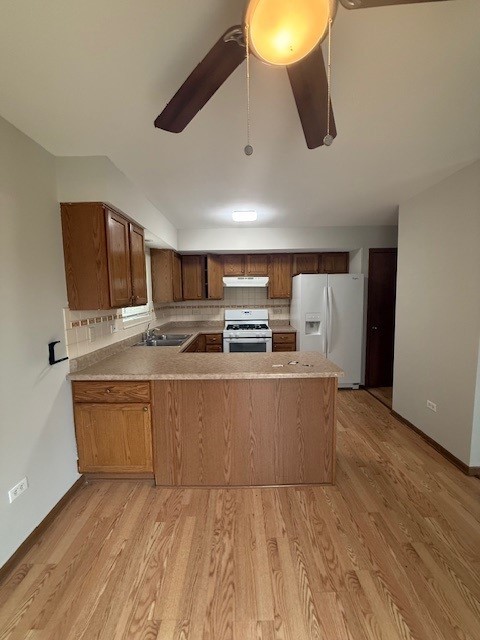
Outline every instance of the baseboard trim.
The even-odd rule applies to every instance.
[[[85,482],[84,476],[82,475],[51,510],[20,546],[0,569],[0,585],[8,574],[9,575],[13,568],[30,549],[44,533],[59,513],[79,490]]]
[[[139,472],[125,473],[117,472],[119,473],[109,472],[102,473],[100,472],[85,472],[84,477],[86,481],[101,480],[154,480],[154,472]]]
[[[392,409],[391,411],[391,415],[415,432],[433,448],[459,469],[467,476],[475,476],[480,477],[480,467],[470,467],[451,453],[409,421]]]

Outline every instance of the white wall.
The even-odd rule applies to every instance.
[[[480,467],[480,340],[479,343],[477,373],[475,396],[474,412],[472,434],[472,441],[471,450],[470,465],[476,467]]]
[[[56,199],[55,162],[52,156],[0,117],[0,206],[2,229],[0,236],[0,297],[1,301],[0,392],[0,567],[5,562],[79,477],[76,468],[76,458],[70,386],[65,377],[68,371],[68,362],[51,367],[48,364],[48,342],[56,339],[64,341],[62,308],[66,305],[66,297],[59,207]],[[29,478],[30,488],[12,504],[8,503],[7,491],[25,476]]]
[[[480,329],[480,162],[476,162],[400,206],[398,272],[393,409],[465,463],[471,465],[479,463],[472,450],[472,440],[479,443],[477,415],[477,433],[473,433],[473,420],[476,391]],[[427,399],[437,403],[437,414],[426,408]]]
[[[146,236],[154,240],[156,246],[177,248],[177,230],[170,222],[112,162],[105,156],[93,157],[56,157],[57,185],[57,195],[59,202],[101,201],[110,203],[131,217],[150,232]]]
[[[397,227],[393,226],[370,227],[366,226],[350,227],[277,228],[250,228],[184,229],[178,230],[178,249],[185,252],[206,251],[303,251],[311,250],[340,251],[362,251],[356,255],[355,265],[361,267],[361,272],[368,273],[368,248],[397,247]]]

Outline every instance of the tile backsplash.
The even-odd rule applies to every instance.
[[[268,308],[271,320],[290,320],[290,301],[286,299],[274,300],[267,298],[267,288],[233,288],[225,290],[225,299],[216,301],[209,300],[168,303],[151,310],[147,317],[126,322],[122,318],[120,310],[82,311],[70,311],[68,308],[64,309],[64,320],[67,350],[70,359],[77,358],[135,336],[146,330],[148,323],[153,327],[169,322],[182,321],[223,321],[225,308]]]
[[[268,299],[266,288],[226,288],[224,292],[224,299],[216,301],[212,300],[192,301],[166,304],[155,308],[157,320],[166,321],[223,321],[225,309],[234,308],[265,308],[269,309],[269,315],[272,320],[289,320],[290,314],[290,299]]]

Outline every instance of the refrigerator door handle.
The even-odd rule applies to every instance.
[[[323,352],[325,356],[327,356],[328,342],[327,343],[328,323],[328,294],[327,287],[325,285],[323,295],[324,317],[324,328],[322,333],[323,335]]]
[[[328,326],[327,341],[329,350],[331,349],[332,343],[332,331],[333,309],[333,296],[332,287],[328,286],[327,300],[328,302]]]

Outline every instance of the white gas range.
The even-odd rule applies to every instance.
[[[225,310],[225,327],[223,333],[223,346],[224,352],[230,353],[261,352],[272,352],[272,331],[268,325],[268,309],[233,309],[231,310]]]

